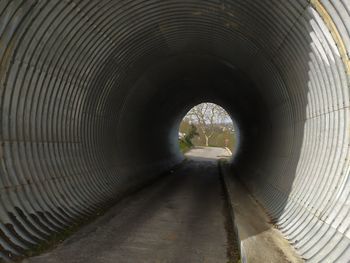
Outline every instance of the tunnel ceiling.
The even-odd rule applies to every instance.
[[[65,0],[1,0],[0,5],[1,173],[0,232],[0,258],[7,260],[23,255],[30,248],[77,221],[107,206],[127,192],[153,178],[182,160],[177,144],[177,129],[182,118],[191,107],[203,101],[211,101],[224,107],[237,122],[241,135],[241,147],[232,167],[234,173],[240,176],[278,224],[281,230],[305,259],[311,262],[344,262],[350,258],[350,219],[349,147],[350,3],[346,0],[277,1],[231,0],[136,0]]]

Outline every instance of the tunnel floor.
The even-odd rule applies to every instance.
[[[85,227],[69,238],[53,250],[40,256],[24,260],[28,263],[73,262],[158,262],[231,262],[227,256],[232,246],[228,245],[230,238],[226,230],[228,218],[225,209],[225,202],[217,164],[213,162],[196,162],[192,160],[184,162],[178,169],[146,188],[122,201],[93,223]]]

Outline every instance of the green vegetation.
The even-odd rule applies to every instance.
[[[233,130],[232,124],[228,123],[224,123],[222,124],[215,124],[213,128],[213,132],[211,137],[209,140],[209,146],[212,147],[228,147],[232,152],[233,150],[236,142],[235,138],[235,134]],[[205,146],[206,142],[205,136],[200,132],[199,131],[199,136],[197,137],[193,140],[193,144],[196,146]]]
[[[196,126],[188,124],[189,125],[184,124],[187,128],[187,133],[182,133],[185,134],[184,137],[179,139],[179,144],[181,152],[184,153],[188,151],[194,146],[192,142],[192,141],[195,137],[199,135],[197,131],[197,130]]]
[[[186,143],[184,140],[180,139],[179,142],[179,146],[182,153],[185,153],[190,150],[192,146],[190,146],[187,144]]]
[[[185,152],[194,146],[228,147],[233,153],[236,141],[234,125],[228,113],[220,106],[212,103],[201,103],[190,110],[184,118],[180,125],[179,132],[179,142],[181,151]]]

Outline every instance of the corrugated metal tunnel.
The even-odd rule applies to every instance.
[[[203,101],[210,101],[222,105],[236,121],[241,133],[240,147],[233,169],[246,183],[254,194],[276,220],[281,230],[305,259],[311,262],[350,262],[350,186],[349,173],[350,117],[349,113],[350,39],[350,2],[346,0],[290,0],[286,1],[222,0],[88,0],[0,0],[0,87],[1,95],[0,258],[4,259],[23,254],[25,250],[82,217],[87,216],[104,207],[127,191],[153,178],[182,160],[177,143],[178,124],[191,107]]]

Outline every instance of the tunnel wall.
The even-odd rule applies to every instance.
[[[0,257],[6,261],[22,255],[27,250],[84,217],[90,216],[122,196],[129,190],[153,178],[183,160],[177,148],[177,126],[190,107],[204,101],[215,102],[224,107],[236,121],[241,133],[240,149],[232,165],[234,174],[240,176],[255,196],[265,207],[280,229],[306,260],[312,262],[346,262],[350,257],[350,220],[349,144],[350,6],[347,0],[298,1],[180,0],[151,1],[71,0],[62,1],[28,0],[2,0],[0,4],[0,86],[1,95]]]

